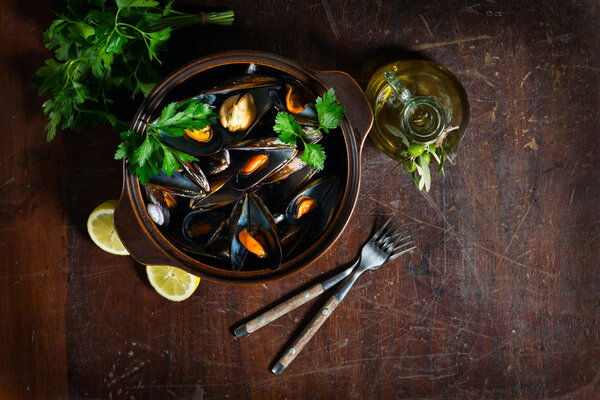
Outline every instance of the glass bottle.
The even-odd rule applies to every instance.
[[[466,92],[458,80],[450,71],[435,63],[423,60],[403,60],[386,65],[375,72],[366,89],[366,95],[374,110],[375,126],[369,136],[376,146],[391,158],[400,161],[406,158],[406,151],[410,144],[416,143],[425,144],[433,144],[437,147],[443,147],[447,160],[454,163],[457,147],[467,128],[469,117],[469,106]]]

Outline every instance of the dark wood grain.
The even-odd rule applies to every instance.
[[[429,195],[418,193],[408,175],[391,171],[395,165],[367,141],[362,158],[362,185],[357,207],[342,238],[317,262],[290,278],[254,287],[225,286],[202,281],[192,298],[175,304],[160,298],[147,283],[143,267],[130,258],[105,254],[88,239],[85,225],[88,214],[103,200],[119,198],[122,183],[121,164],[111,158],[119,138],[107,128],[62,133],[50,144],[45,143],[45,120],[32,76],[49,54],[40,38],[62,3],[4,1],[0,7],[0,58],[2,62],[0,109],[0,217],[0,399],[114,398],[132,399],[283,399],[383,399],[416,398],[436,399],[525,398],[596,399],[600,397],[600,184],[599,161],[600,59],[597,1],[466,2],[301,1],[227,2],[236,12],[236,24],[229,28],[193,28],[174,34],[161,71],[165,74],[200,56],[228,49],[253,49],[276,53],[314,69],[347,71],[364,87],[374,69],[394,59],[419,57],[436,61],[455,73],[468,92],[472,120],[454,166],[448,166],[445,178],[435,178]],[[365,274],[327,322],[280,378],[268,371],[327,299],[323,298],[302,307],[241,340],[234,339],[232,329],[291,292],[306,288],[352,261],[373,226],[393,214],[410,226],[419,250],[375,272]],[[192,8],[224,5],[220,1],[176,1]]]

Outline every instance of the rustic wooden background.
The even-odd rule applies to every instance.
[[[600,187],[599,160],[600,62],[599,5],[597,1],[332,1],[175,1],[179,4],[231,7],[237,14],[233,28],[191,28],[174,36],[162,70],[166,74],[187,61],[213,52],[231,49],[254,49],[276,53],[317,69],[337,69],[351,73],[364,88],[371,73],[385,62],[408,57],[430,58],[453,71],[466,88],[471,103],[471,122],[456,164],[448,167],[445,179],[435,179],[430,194],[420,195],[407,174],[390,172],[395,165],[367,141],[363,155],[362,187],[357,207],[344,235],[323,258],[293,277],[257,287],[230,287],[203,281],[192,298],[177,305],[160,298],[148,284],[142,267],[128,257],[110,255],[97,248],[87,236],[85,221],[97,203],[120,196],[122,164],[112,159],[119,136],[107,129],[63,133],[48,145],[42,130],[46,122],[32,77],[49,53],[43,46],[41,36],[63,2],[3,0],[0,6],[0,218],[0,399],[122,399],[363,399],[502,399],[523,398],[600,399]],[[351,261],[369,234],[369,227],[390,215],[397,215],[417,236],[418,251],[374,273],[365,274],[320,332],[280,378],[271,374],[268,369],[324,300],[317,300],[245,339],[235,340],[230,330],[254,313]]]

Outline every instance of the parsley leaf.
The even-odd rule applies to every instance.
[[[279,140],[291,146],[296,146],[298,137],[302,141],[304,148],[301,160],[314,167],[320,170],[324,168],[324,163],[326,156],[322,146],[315,143],[307,143],[304,136],[304,131],[294,116],[285,112],[279,112],[275,119],[274,131],[279,133]],[[330,88],[322,97],[318,97],[316,101],[316,106],[319,122],[319,129],[329,134],[329,129],[334,129],[338,127],[344,114],[344,107],[336,102],[334,89]]]
[[[153,65],[159,62],[159,53],[164,50],[173,30],[194,24],[208,24],[231,25],[234,16],[232,11],[192,14],[178,12],[171,9],[173,1],[135,0],[67,0],[67,11],[57,17],[43,35],[46,47],[54,50],[54,57],[48,60],[36,73],[35,81],[40,85],[39,95],[49,97],[42,107],[49,120],[45,128],[48,142],[54,138],[58,129],[82,130],[87,127],[109,123],[115,128],[128,125],[118,117],[128,104],[126,100],[116,96],[124,90],[130,91],[132,99],[139,94],[147,95],[161,78]]]
[[[305,143],[304,146],[304,152],[301,160],[306,162],[306,163],[311,165],[321,171],[324,167],[324,163],[326,156],[324,152],[323,148],[320,144],[314,143],[315,144]]]
[[[290,114],[281,112],[276,115],[275,122],[274,131],[280,134],[279,139],[283,142],[292,146],[296,145],[296,136],[302,136],[303,132],[301,127],[294,117]]]
[[[323,129],[327,134],[330,129],[334,129],[338,127],[344,114],[344,107],[337,103],[334,90],[331,88],[321,97],[317,98],[315,107],[317,111],[320,126],[319,129]]]
[[[115,159],[127,159],[130,172],[137,175],[141,184],[144,185],[161,170],[169,176],[176,170],[182,168],[181,162],[198,161],[195,157],[169,147],[160,140],[163,134],[174,136],[181,136],[185,134],[184,129],[202,129],[209,125],[211,120],[218,117],[209,106],[196,98],[182,103],[171,103],[164,107],[158,120],[153,124],[147,124],[145,136],[141,136],[131,129],[121,133],[122,143],[120,143],[115,154]]]

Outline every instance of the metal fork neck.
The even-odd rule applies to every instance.
[[[358,278],[366,269],[362,268],[359,266],[354,272],[350,278],[346,281],[343,284],[336,292],[333,296],[334,296],[341,302],[345,297],[348,293]]]

